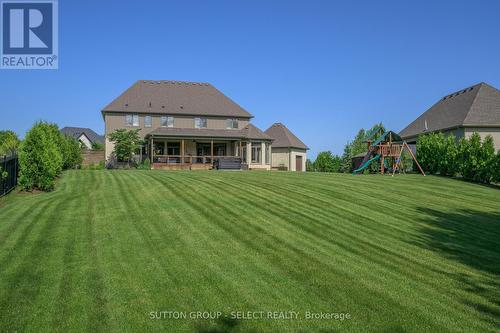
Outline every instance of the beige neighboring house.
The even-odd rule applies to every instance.
[[[446,134],[452,134],[459,138],[464,137],[469,137],[472,133],[476,132],[480,134],[483,139],[487,134],[493,137],[496,150],[500,150],[500,91],[484,82],[445,96],[400,132],[400,136],[409,143],[416,143],[419,134],[434,132],[442,132]]]
[[[107,163],[114,163],[114,144],[109,141],[108,135],[117,129],[139,129],[140,136],[146,141],[140,153],[141,158],[150,158],[153,168],[178,169],[209,169],[215,166],[224,169],[271,169],[271,148],[272,138],[251,124],[252,115],[211,85],[206,83],[171,81],[152,81],[140,80],[134,84],[101,111],[105,122],[105,152]]]
[[[104,144],[104,136],[99,135],[90,128],[70,127],[63,127],[60,131],[64,134],[74,138],[79,141],[82,147],[88,149],[92,149],[95,144],[102,145]]]
[[[291,171],[306,171],[306,163],[308,147],[289,130],[286,126],[281,123],[275,123],[264,132],[273,139],[272,146],[272,168],[285,168]]]

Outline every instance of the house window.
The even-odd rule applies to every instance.
[[[236,119],[227,119],[226,122],[226,128],[229,129],[238,129],[238,120]]]
[[[207,119],[205,118],[194,118],[195,129],[196,128],[207,128]]]
[[[126,115],[125,120],[127,126],[139,126],[139,117],[138,115],[134,115],[128,114],[130,115]]]
[[[180,155],[180,142],[168,142],[167,145],[167,154],[176,156]]]
[[[270,145],[269,143],[265,143],[265,163],[268,164],[270,163]]]
[[[152,117],[150,115],[146,115],[148,116],[145,116],[144,121],[144,126],[147,127],[152,127]]]
[[[254,163],[260,163],[261,159],[261,143],[252,143],[251,146],[251,162]]]
[[[170,127],[170,128],[174,126],[174,117],[170,116],[162,116],[161,119],[161,126],[164,127]]]
[[[246,143],[243,143],[242,150],[242,161],[243,163],[247,163],[247,150]]]

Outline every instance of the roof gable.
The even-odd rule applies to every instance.
[[[442,130],[457,127],[470,125],[500,125],[500,91],[484,83],[480,83],[471,87],[467,88],[446,96],[441,99],[399,133],[404,138],[415,136],[422,133]]]
[[[464,120],[463,125],[475,126],[476,125],[500,125],[500,90],[486,84],[482,84],[473,103],[469,112]]]
[[[272,147],[277,148],[291,148],[308,149],[308,147],[299,139],[284,125],[280,123],[275,123],[269,128],[264,132],[268,135],[273,139]]]
[[[186,115],[219,116],[251,118],[253,116],[222,93],[209,83],[186,82],[174,81],[152,81],[140,80],[135,83],[118,97],[103,109],[102,112],[128,112],[158,114]]]
[[[76,139],[80,139],[79,138],[82,134],[86,136],[89,140],[90,142],[103,144],[104,142],[104,137],[100,135],[99,135],[91,129],[89,128],[69,127],[65,127],[60,130],[63,134],[64,134],[72,137]]]

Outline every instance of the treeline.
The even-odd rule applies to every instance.
[[[474,133],[468,138],[462,138],[458,140],[452,135],[446,136],[441,133],[432,133],[420,136],[417,143],[417,159],[426,173],[431,174],[437,174],[452,177],[461,177],[466,180],[482,183],[500,182],[500,152],[496,153],[492,136],[486,136],[483,141],[478,133]]]
[[[6,154],[13,155],[17,153],[19,158],[19,177],[18,181],[21,188],[27,191],[39,190],[46,191],[51,191],[54,187],[56,178],[61,174],[62,170],[79,167],[82,161],[81,148],[79,142],[75,139],[61,133],[57,125],[41,121],[36,123],[27,133],[22,142],[15,133],[11,131],[0,131],[0,154]]]
[[[342,156],[336,155],[329,151],[320,152],[317,156],[316,160],[313,161],[308,159],[306,162],[306,171],[327,172],[348,173],[352,172],[352,158],[357,155],[367,152],[367,146],[364,140],[369,136],[377,132],[385,132],[385,127],[381,122],[372,126],[369,130],[360,129],[353,140],[346,143]]]

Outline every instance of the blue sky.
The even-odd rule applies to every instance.
[[[340,154],[346,141],[353,137],[359,128],[381,122],[397,132],[444,95],[483,81],[500,89],[500,1],[185,1],[59,1],[59,70],[0,70],[0,128],[11,128],[23,136],[33,122],[41,119],[55,122],[61,126],[91,127],[102,134],[104,126],[100,111],[103,107],[138,79],[202,81],[211,83],[254,115],[253,123],[264,130],[274,122],[283,122],[311,148],[311,158],[324,149]]]

